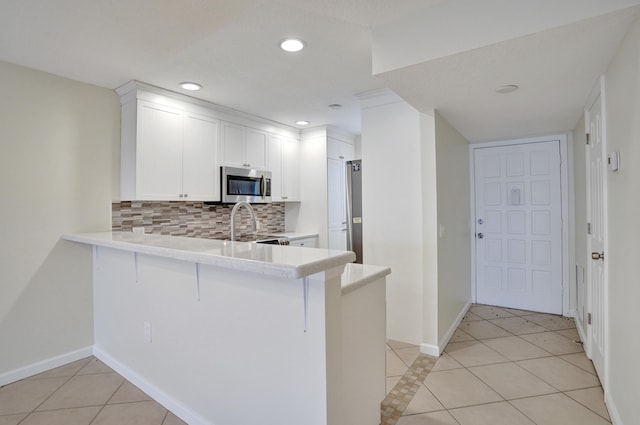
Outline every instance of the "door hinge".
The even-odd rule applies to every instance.
[[[590,145],[590,134],[588,133],[586,133],[586,144],[589,145]]]
[[[591,235],[591,223],[587,223],[587,235]]]
[[[588,325],[591,325],[592,323],[592,314],[590,313],[588,313],[587,318]]]

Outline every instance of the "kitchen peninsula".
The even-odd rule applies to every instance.
[[[303,424],[312,425],[379,424],[381,403],[385,392],[385,277],[391,271],[385,267],[350,264],[355,258],[353,252],[122,232],[65,235],[63,239],[93,245],[94,279],[94,354],[191,425],[246,424]]]

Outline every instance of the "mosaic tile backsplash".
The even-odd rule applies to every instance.
[[[201,202],[192,202],[170,201],[163,202],[141,201],[124,201],[112,203],[112,231],[130,232],[135,227],[144,227],[145,233],[213,239],[230,239],[230,216],[233,205],[206,205]],[[284,232],[285,214],[285,203],[272,203],[270,204],[258,204],[252,205],[260,223],[258,233],[264,235]],[[256,239],[256,234],[251,232],[250,216],[246,208],[241,208],[236,217],[236,230],[240,240],[251,240]]]

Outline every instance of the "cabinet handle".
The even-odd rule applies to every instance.
[[[344,159],[344,156],[339,156],[339,159]]]
[[[188,196],[188,194],[184,194],[184,198],[187,198]]]
[[[289,198],[285,196],[282,196],[283,201],[284,200]]]
[[[183,198],[183,194],[179,194],[179,198]]]

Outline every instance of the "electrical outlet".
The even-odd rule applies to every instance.
[[[144,227],[135,227],[132,229],[133,233],[136,233],[141,234],[145,233],[145,231]]]
[[[150,343],[152,342],[151,325],[149,321],[145,321],[144,324],[144,337],[146,341]]]

